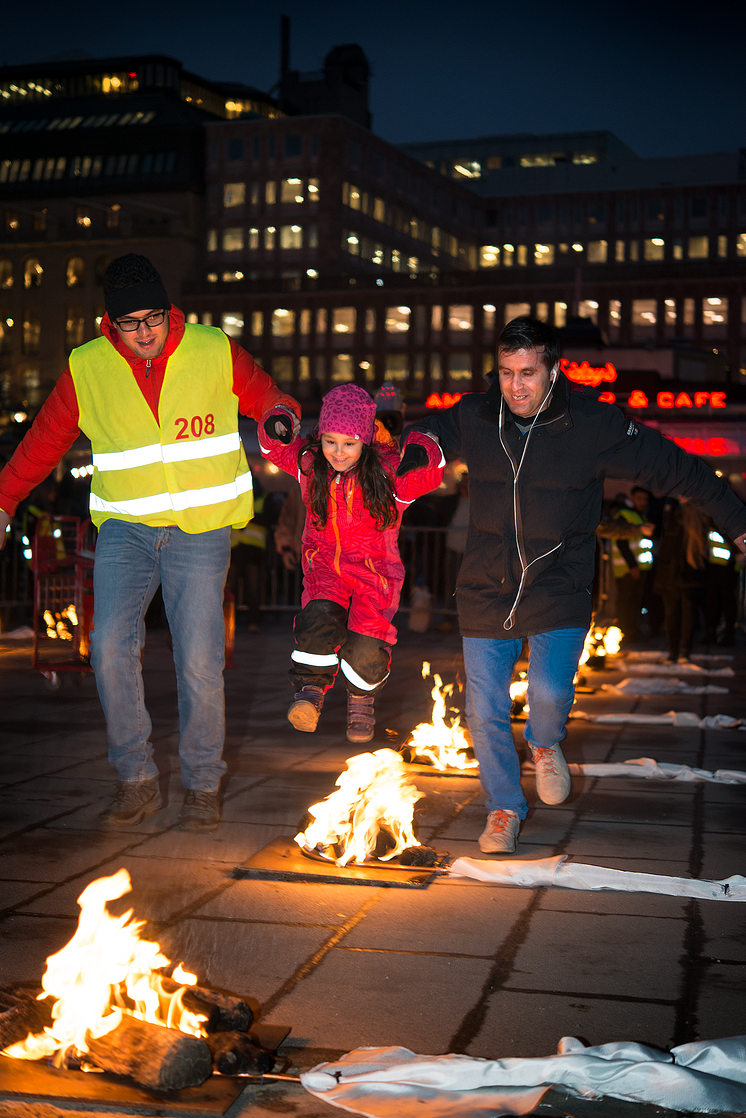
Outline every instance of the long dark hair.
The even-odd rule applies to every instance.
[[[392,481],[382,462],[376,446],[363,444],[360,458],[355,467],[348,472],[358,480],[361,486],[364,506],[374,519],[379,531],[396,525],[398,517]],[[335,472],[323,454],[320,435],[315,431],[298,450],[298,466],[305,476],[310,477],[309,494],[309,510],[317,527],[322,528],[326,526],[330,493],[330,476]],[[313,458],[308,469],[304,469],[302,459],[308,451]]]

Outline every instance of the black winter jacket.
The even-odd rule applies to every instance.
[[[654,431],[625,416],[618,407],[599,402],[593,390],[578,390],[560,373],[548,408],[540,414],[530,435],[521,432],[503,399],[496,379],[486,393],[465,395],[455,406],[414,426],[436,434],[447,457],[464,459],[469,471],[470,524],[456,591],[461,631],[464,636],[512,639],[564,628],[588,628],[591,620],[591,597],[596,543],[594,533],[601,516],[603,478],[630,479],[659,495],[684,495],[713,518],[722,532],[734,538],[746,532],[746,507],[706,465]]]

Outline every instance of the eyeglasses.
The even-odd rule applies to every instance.
[[[157,311],[142,319],[130,318],[115,320],[116,325],[122,332],[136,332],[143,324],[152,329],[162,324],[168,312],[164,310]]]

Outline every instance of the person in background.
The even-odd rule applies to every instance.
[[[735,632],[738,609],[738,592],[739,574],[744,564],[744,557],[739,554],[732,540],[718,531],[711,519],[708,526],[708,560],[705,571],[704,613],[705,619],[705,639],[708,644],[718,644],[723,647],[732,647],[735,643]],[[718,630],[722,618],[723,625],[722,638],[718,641]]]
[[[639,628],[643,598],[646,590],[647,576],[652,567],[652,534],[655,526],[648,520],[649,491],[636,485],[631,491],[632,509],[623,504],[616,513],[615,519],[637,527],[640,531],[634,538],[616,538],[612,547],[612,561],[615,580],[617,622],[624,636],[624,646],[639,640],[640,634]]]
[[[288,447],[279,443],[274,409],[258,425],[262,455],[298,479],[307,513],[303,539],[303,609],[295,617],[293,663],[289,675],[296,692],[286,717],[298,731],[315,731],[326,695],[340,668],[347,688],[347,739],[354,743],[371,741],[374,730],[374,696],[386,683],[396,631],[392,619],[397,610],[404,573],[397,542],[402,510],[419,494],[440,485],[445,462],[436,438],[419,434],[414,440],[425,457],[421,467],[404,478],[396,477],[400,457],[392,436],[375,417],[376,405],[368,393],[352,383],[333,388],[322,401],[317,431],[304,441],[298,435]]]
[[[252,517],[251,475],[238,431],[238,413],[258,418],[272,407],[282,434],[298,427],[299,408],[241,347],[216,328],[186,323],[184,314],[171,303],[159,273],[147,257],[131,253],[112,260],[104,276],[105,313],[99,337],[72,351],[69,363],[0,478],[0,547],[17,504],[50,472],[82,432],[91,440],[93,459],[90,512],[98,531],[94,569],[94,620],[91,661],[106,720],[110,762],[120,778],[112,803],[98,817],[105,826],[132,827],[161,809],[162,803],[143,688],[141,654],[145,638],[145,613],[160,584],[171,634],[178,687],[181,777],[187,794],[179,816],[182,831],[212,831],[220,823],[219,784],[226,767],[222,757],[225,727],[223,674],[224,656],[223,590],[229,561],[231,527],[243,527]]]
[[[247,611],[247,628],[249,633],[258,633],[260,629],[261,613],[260,608],[262,579],[266,570],[267,528],[265,521],[265,508],[267,496],[252,470],[252,486],[254,498],[254,516],[244,528],[231,528],[231,556],[226,585],[238,605],[243,604]]]
[[[374,400],[376,407],[376,418],[396,441],[402,436],[404,417],[406,407],[398,388],[393,382],[384,382],[375,394]]]
[[[655,589],[663,601],[665,630],[668,647],[667,664],[688,664],[690,655],[695,627],[698,600],[703,592],[708,554],[708,519],[683,496],[677,501],[671,502],[664,520],[661,540],[656,562]]]

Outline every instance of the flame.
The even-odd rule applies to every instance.
[[[77,626],[78,622],[77,613],[73,602],[59,613],[52,614],[50,610],[44,610],[43,619],[47,627],[46,632],[47,637],[54,639],[73,640],[73,635],[68,625]]]
[[[466,769],[478,767],[478,762],[465,756],[470,744],[461,726],[458,714],[451,725],[446,725],[446,698],[453,694],[453,684],[448,684],[444,688],[441,677],[437,674],[433,674],[434,684],[431,694],[434,704],[431,723],[421,723],[414,729],[410,738],[406,743],[416,757],[423,758],[441,772],[449,768]],[[423,679],[430,675],[430,663],[424,662],[422,668]]]
[[[131,890],[129,871],[123,868],[112,876],[98,879],[89,884],[78,899],[81,910],[77,930],[67,945],[48,959],[39,1000],[55,998],[51,1012],[54,1023],[39,1034],[29,1035],[26,1040],[7,1047],[1,1054],[21,1059],[37,1059],[54,1055],[57,1066],[61,1064],[67,1051],[88,1052],[87,1038],[104,1036],[118,1027],[124,1013],[153,1024],[177,1029],[195,1036],[205,1036],[202,1024],[207,1018],[185,1009],[182,1004],[184,985],[172,994],[163,991],[161,970],[170,966],[170,960],[161,953],[158,942],[140,939],[139,932],[146,922],[133,919],[132,909],[119,917],[112,916],[106,909],[107,902],[119,898]],[[197,979],[178,966],[174,972],[176,980],[193,985]]]
[[[379,856],[379,860],[386,862],[409,847],[421,845],[414,836],[413,821],[414,804],[423,794],[408,782],[406,767],[400,755],[391,749],[385,748],[348,758],[347,767],[336,780],[338,790],[308,809],[313,821],[305,830],[294,837],[297,844],[309,850],[316,849],[324,853],[330,848],[335,848],[339,855],[333,859],[338,866],[362,862],[373,857],[380,831],[386,832],[394,842],[394,848]]]
[[[616,655],[620,652],[622,638],[624,634],[618,626],[614,625],[603,628],[592,624],[585,639],[583,651],[579,660],[579,666],[585,664],[591,656],[603,658],[607,655]]]

